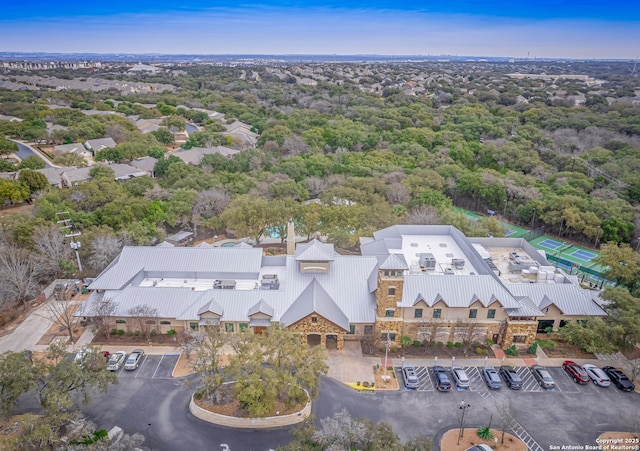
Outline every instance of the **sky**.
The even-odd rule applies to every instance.
[[[536,0],[416,0],[412,2],[387,0],[351,1],[324,0],[255,2],[250,0],[244,2],[179,0],[113,0],[104,2],[82,0],[19,0],[5,3],[0,9],[0,51],[9,52],[216,54],[317,54],[438,55],[597,59],[621,58],[634,59],[640,55],[640,1],[618,0]]]

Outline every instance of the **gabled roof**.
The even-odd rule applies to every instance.
[[[146,172],[139,169],[128,164],[113,163],[108,165],[114,172],[114,180],[122,180],[147,175]]]
[[[380,266],[380,269],[409,270],[409,267],[406,262],[404,255],[400,254],[390,254],[383,262]]]
[[[67,144],[54,146],[54,153],[59,154],[73,153],[79,155],[83,153],[88,153],[87,149],[85,148],[83,144],[79,143],[73,143],[71,144]]]
[[[111,148],[116,146],[116,142],[110,137],[106,137],[104,138],[87,140],[85,144],[90,149],[94,151],[98,151],[107,148]]]
[[[249,309],[248,314],[249,317],[258,313],[262,313],[271,317],[273,316],[274,311],[272,307],[262,298],[260,301]]]
[[[158,160],[153,157],[144,157],[138,159],[132,160],[129,164],[132,166],[147,172],[152,173]]]
[[[529,283],[525,284],[511,284],[507,286],[514,295],[521,297],[528,297],[542,311],[551,304],[555,305],[564,315],[585,316],[606,316],[606,312],[592,299],[588,291],[573,283],[552,284],[546,283]]]
[[[210,301],[206,303],[201,307],[198,309],[197,313],[198,315],[202,315],[203,313],[210,312],[220,316],[222,316],[223,312],[223,308],[213,300],[210,300]]]
[[[519,316],[535,316],[537,317],[544,316],[544,313],[540,309],[536,307],[534,303],[530,298],[526,297],[517,297],[518,301],[520,302],[520,306],[516,308],[504,309],[510,317]]]
[[[296,261],[304,261],[321,262],[334,261],[335,257],[335,253],[333,244],[325,244],[315,239],[307,243],[298,245],[296,249],[295,258]]]
[[[504,308],[515,308],[519,306],[518,302],[508,290],[493,277],[486,275],[462,276],[416,274],[416,275],[404,275],[403,297],[398,307],[412,307],[420,295],[430,307],[440,300],[450,307],[460,307],[467,308],[474,302],[478,301],[486,307],[498,300]]]
[[[313,313],[317,314],[346,330],[349,330],[349,321],[347,317],[315,278],[314,278],[304,291],[298,297],[281,317],[280,321],[284,326],[288,326],[304,318]]]

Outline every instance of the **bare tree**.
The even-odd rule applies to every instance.
[[[344,409],[334,415],[320,420],[321,428],[313,434],[313,439],[319,443],[324,449],[343,450],[355,449],[357,445],[361,445],[368,442],[368,429],[365,423],[361,420],[355,419]]]
[[[405,222],[408,224],[420,224],[433,225],[441,223],[438,211],[435,207],[422,205],[410,209]]]
[[[111,334],[111,321],[117,306],[112,298],[103,298],[102,300],[94,302],[90,309],[90,315],[96,326],[96,332],[103,335],[108,340],[110,340]]]
[[[60,229],[53,224],[47,226],[38,227],[33,234],[33,242],[35,251],[39,254],[41,267],[45,271],[52,277],[57,277],[63,273],[64,268],[73,267],[73,257],[70,245],[65,242],[65,238]]]
[[[89,264],[95,269],[99,271],[103,269],[121,252],[123,244],[122,240],[115,236],[111,235],[99,235],[94,238],[92,242],[92,251],[89,260]]]
[[[78,322],[78,318],[74,316],[78,304],[76,302],[64,299],[59,300],[53,299],[46,304],[46,311],[54,325],[58,325],[62,329],[66,330],[69,336],[70,343],[74,343],[74,330],[76,327]]]
[[[509,398],[505,399],[507,400],[496,401],[495,405],[498,413],[502,420],[501,437],[501,444],[504,444],[504,440],[506,431],[512,429],[514,425],[517,425],[516,413],[513,407]]]
[[[630,377],[631,375],[631,381],[635,381],[640,375],[640,359],[634,359],[629,361],[631,372]]]
[[[37,257],[31,252],[14,244],[6,243],[0,243],[0,307],[10,304],[13,301],[21,301],[26,309],[27,302],[36,297],[41,291],[40,277],[43,273]]]
[[[149,340],[151,335],[151,331],[155,329],[156,319],[158,315],[158,310],[146,304],[142,304],[133,308],[128,311],[128,314],[132,317],[134,325],[143,333],[145,337]]]
[[[315,177],[309,177],[304,182],[309,193],[312,198],[316,198],[318,195],[324,191],[326,187],[326,183],[322,179]]]
[[[466,352],[473,343],[480,341],[485,336],[485,332],[480,326],[480,324],[474,321],[465,322],[461,321],[455,322],[455,335],[461,342],[463,346],[462,349]]]
[[[395,205],[404,205],[409,201],[411,197],[409,191],[403,184],[398,182],[390,185],[386,195],[387,200],[390,204]]]
[[[193,206],[192,214],[194,217],[201,216],[205,218],[209,218],[220,214],[224,209],[230,203],[231,199],[228,193],[221,189],[215,188],[210,188],[212,189],[200,192]]]
[[[310,148],[306,142],[302,138],[295,136],[290,136],[284,139],[283,148],[287,149],[292,156],[297,155],[303,153],[310,153]]]

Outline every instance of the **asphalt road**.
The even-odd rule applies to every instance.
[[[640,394],[624,393],[612,386],[608,388],[576,384],[559,368],[549,368],[559,388],[554,391],[543,390],[526,380],[522,391],[512,391],[505,387],[500,390],[488,390],[481,378],[479,368],[467,368],[471,381],[469,390],[441,393],[428,388],[430,384],[422,384],[423,389],[372,393],[356,392],[339,382],[323,376],[319,398],[314,402],[313,412],[319,420],[344,409],[357,418],[368,418],[375,422],[386,421],[404,442],[418,435],[437,436],[447,429],[459,427],[461,411],[459,407],[461,401],[470,404],[465,419],[466,427],[478,427],[490,423],[497,429],[502,428],[502,421],[496,407],[497,403],[509,402],[512,410],[512,428],[535,450],[551,450],[552,446],[573,445],[595,445],[595,438],[603,431],[640,431]],[[222,450],[224,443],[233,451],[276,449],[290,440],[288,428],[267,431],[259,430],[238,430],[211,425],[192,416],[187,409],[192,390],[183,381],[167,377],[167,369],[175,356],[148,356],[138,370],[129,372],[119,371],[119,384],[110,388],[108,393],[92,395],[90,404],[81,408],[98,426],[108,429],[117,424],[128,433],[139,432],[150,437],[153,450],[199,449]],[[430,377],[424,371],[420,377]]]
[[[24,144],[14,140],[10,140],[16,144],[17,144],[19,151],[14,153],[22,160],[30,156],[35,156],[43,160],[45,167],[53,167],[48,160],[35,151],[30,147]]]

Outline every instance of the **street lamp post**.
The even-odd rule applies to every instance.
[[[459,409],[461,409],[462,413],[460,425],[460,429],[457,443],[458,445],[460,444],[460,440],[463,436],[464,432],[464,422],[466,410],[470,407],[470,404],[464,402],[466,401],[462,400],[460,403]]]
[[[533,214],[531,223],[531,227],[533,230],[535,221],[536,210],[537,209],[533,208]]]
[[[146,431],[147,439],[149,446],[150,451],[154,451],[153,450],[150,438],[150,434],[149,430],[151,426],[151,423],[149,423],[148,425],[147,423]]]

